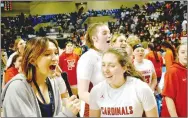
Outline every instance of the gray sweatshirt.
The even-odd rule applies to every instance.
[[[3,112],[3,117],[42,117],[38,101],[34,92],[30,84],[26,81],[26,77],[22,74],[17,74],[13,79],[8,82],[3,90],[1,95]],[[55,108],[53,116],[56,117],[72,117],[74,116],[72,112],[65,108],[63,108],[58,86],[58,85],[55,79],[50,79],[50,83],[51,83],[54,95]]]

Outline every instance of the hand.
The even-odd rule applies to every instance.
[[[61,77],[61,72],[57,71],[55,73],[56,78],[57,77]]]
[[[78,98],[74,95],[73,95],[69,98],[68,99],[66,104],[66,108],[69,110],[76,116],[80,110],[80,103],[81,103],[79,99],[76,99]]]

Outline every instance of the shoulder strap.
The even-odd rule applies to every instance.
[[[40,96],[45,104],[46,104],[46,102],[42,94],[38,85],[35,80],[33,82],[36,87],[38,92],[39,92]]]
[[[55,109],[55,99],[54,101],[55,98],[52,86],[50,82],[50,79],[48,77],[46,81],[49,91],[49,95],[52,105],[52,113],[54,113]]]

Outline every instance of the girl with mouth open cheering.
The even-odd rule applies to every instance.
[[[56,40],[51,39],[44,37],[36,37],[36,38],[29,40],[26,45],[24,53],[22,59],[22,73],[17,75],[11,80],[6,85],[3,91],[2,95],[3,107],[2,105],[3,111],[3,116],[6,117],[52,117],[56,116],[65,117],[73,117],[79,112],[80,108],[80,101],[74,95],[69,98],[66,105],[64,109],[62,109],[62,105],[61,100],[58,84],[54,76],[56,73],[56,66],[58,65],[59,57],[58,45]]]

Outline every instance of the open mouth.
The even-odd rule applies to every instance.
[[[119,47],[123,48],[126,48],[126,45],[122,45]]]
[[[53,71],[56,69],[56,65],[51,65],[49,66],[50,70],[54,70]]]
[[[106,76],[106,78],[111,78],[113,76]]]
[[[110,43],[110,40],[107,40],[106,43]]]

